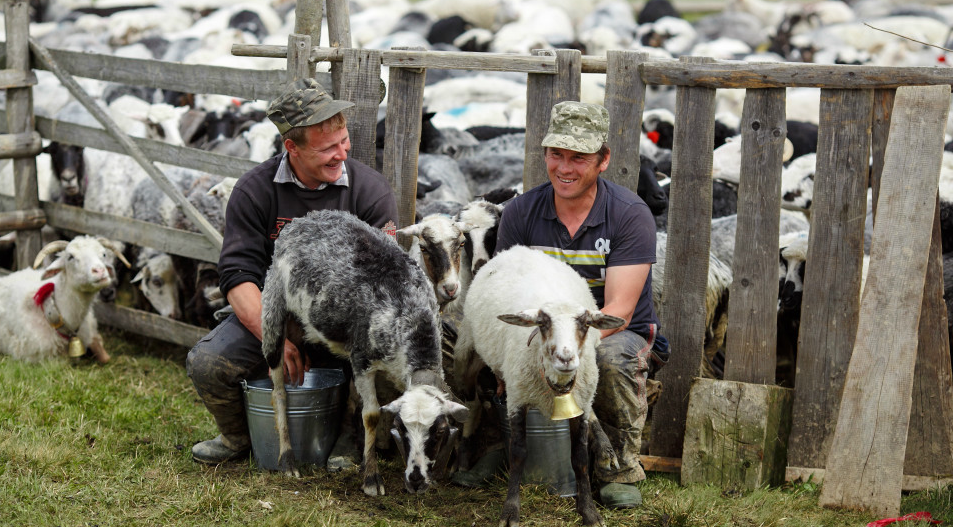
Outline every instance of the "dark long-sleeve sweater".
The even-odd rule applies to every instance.
[[[271,264],[275,241],[286,223],[313,210],[332,209],[348,211],[372,226],[380,228],[392,221],[396,225],[398,217],[396,199],[390,186],[384,177],[364,164],[352,159],[345,160],[348,182],[348,187],[331,185],[322,190],[305,190],[292,183],[277,183],[273,181],[281,159],[280,154],[264,162],[245,174],[237,181],[227,205],[223,244],[218,267],[220,275],[220,289],[225,296],[234,287],[244,282],[253,282],[261,289],[265,274]]]

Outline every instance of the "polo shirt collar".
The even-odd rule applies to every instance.
[[[349,187],[349,183],[346,164],[342,163],[342,175],[335,182],[329,183],[325,182],[320,184],[317,188],[311,189],[302,183],[295,175],[291,169],[290,163],[288,160],[288,152],[283,152],[273,183],[293,183],[300,188],[306,190],[323,190],[329,186],[340,186]]]
[[[604,223],[608,191],[604,180],[601,176],[597,178],[597,194],[592,207],[581,227],[593,227]],[[546,190],[546,196],[544,208],[541,215],[546,219],[551,220],[556,220],[557,218],[554,201],[554,190],[551,183]]]

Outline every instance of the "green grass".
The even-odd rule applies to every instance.
[[[259,471],[251,461],[210,468],[191,462],[190,445],[216,435],[212,421],[197,398],[184,370],[185,350],[109,331],[105,340],[114,360],[106,366],[58,361],[29,365],[0,356],[0,521],[0,525],[37,526],[192,525],[335,526],[448,526],[495,525],[506,490],[503,478],[484,490],[467,490],[441,485],[420,497],[402,492],[400,460],[385,457],[381,466],[389,494],[381,498],[364,497],[356,470],[333,474],[317,469],[296,480],[279,474]],[[861,526],[876,519],[870,515],[818,508],[819,487],[812,482],[742,493],[725,491],[715,486],[681,487],[673,475],[653,474],[641,486],[646,505],[639,509],[623,511],[600,509],[608,526]],[[523,486],[521,524],[525,526],[579,525],[572,499],[552,497],[539,487]],[[928,511],[947,524],[953,523],[950,487],[904,496],[902,513]]]

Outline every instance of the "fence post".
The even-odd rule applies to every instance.
[[[673,150],[666,261],[672,263],[666,269],[661,311],[662,330],[669,340],[674,354],[668,365],[658,373],[664,389],[652,415],[650,454],[669,457],[681,457],[685,432],[690,386],[693,378],[699,375],[703,354],[706,317],[705,305],[710,247],[710,226],[712,207],[712,173],[714,140],[715,88],[678,86],[676,93],[676,120]],[[706,57],[681,57],[680,61],[692,64],[708,63],[714,60]]]
[[[336,48],[348,48],[352,47],[349,23],[350,17],[348,0],[326,0],[329,46]],[[342,94],[344,81],[347,70],[344,63],[332,62],[330,70],[332,75],[333,90],[335,94]]]
[[[415,222],[416,191],[418,168],[418,157],[422,124],[423,99],[426,70],[422,68],[408,68],[391,66],[389,70],[389,88],[385,122],[385,144],[383,166],[383,173],[395,191],[398,203],[399,227],[403,228]]]
[[[819,505],[865,509],[888,517],[900,512],[903,465],[911,405],[911,398],[917,342],[913,337],[917,330],[932,237],[936,214],[935,206],[943,149],[943,136],[950,104],[949,86],[897,88],[890,143],[885,154],[879,220],[873,234],[869,271],[853,346],[826,465],[825,478],[818,501]],[[872,103],[872,90],[865,90],[868,100]]]
[[[873,202],[874,220],[876,220],[876,210],[879,197],[880,181],[882,176],[884,156],[889,135],[890,117],[893,108],[895,97],[895,89],[876,89],[874,93],[874,103],[872,121],[872,159],[870,181]]]
[[[841,393],[857,330],[862,266],[864,225],[869,164],[873,90],[822,89],[820,96],[820,119],[811,224],[805,273],[797,358],[792,430],[790,438],[788,466],[799,468],[822,468],[826,464],[840,404]]]
[[[548,128],[552,106],[559,102],[570,100],[579,100],[581,87],[581,53],[577,50],[559,49],[561,50],[533,50],[534,56],[556,55],[556,74],[543,74],[529,73],[527,80],[527,105],[523,186],[526,191],[548,180],[540,144]]]
[[[742,148],[735,250],[732,265],[733,280],[729,290],[728,327],[726,349],[725,380],[770,385],[775,383],[777,328],[778,276],[777,271],[781,176],[784,142],[786,136],[785,93],[784,88],[747,89],[741,122]]]
[[[356,105],[344,111],[348,119],[348,130],[352,147],[351,157],[371,167],[376,167],[376,129],[378,110],[382,99],[381,62],[381,51],[375,50],[346,48],[344,52],[343,67],[348,73],[338,98],[352,102]]]
[[[288,44],[287,67],[287,83],[290,85],[300,79],[313,77],[313,67],[309,61],[312,40],[310,36],[302,34],[293,34],[289,36]]]
[[[641,124],[645,98],[645,84],[642,80],[638,66],[648,59],[648,54],[631,51],[609,50],[607,54],[607,63],[605,105],[610,114],[610,127],[608,141],[611,153],[610,167],[602,176],[637,193],[640,167]]]
[[[11,70],[30,71],[29,35],[29,2],[22,0],[6,0],[4,6],[6,41],[6,68]],[[33,109],[32,87],[23,87],[11,88],[6,91],[6,123],[8,133],[13,134],[33,132],[35,128]],[[16,209],[22,211],[39,208],[36,162],[35,157],[15,157],[13,163]],[[42,242],[39,229],[20,230],[17,235],[16,254],[16,264],[19,269],[30,268]]]
[[[309,44],[306,50],[305,57],[310,56],[311,43],[316,46],[321,44],[321,25],[324,7],[322,0],[298,0],[295,7],[295,20],[294,35],[306,35],[310,37]],[[307,71],[306,77],[314,77],[315,67],[313,63],[307,60]],[[289,40],[289,54],[291,47],[291,43]]]

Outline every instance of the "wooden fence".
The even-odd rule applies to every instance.
[[[50,226],[101,235],[213,262],[219,253],[214,238],[37,200],[33,158],[42,138],[114,151],[129,151],[129,145],[103,130],[33,118],[30,97],[31,69],[47,69],[114,82],[197,93],[219,93],[247,99],[270,99],[291,79],[314,74],[314,62],[331,61],[331,75],[319,80],[332,85],[338,97],[356,102],[348,117],[354,158],[373,164],[381,66],[389,67],[384,172],[397,194],[401,227],[413,221],[424,80],[428,69],[506,70],[527,73],[525,189],[546,180],[540,144],[553,103],[579,98],[581,74],[606,74],[605,104],[612,117],[610,133],[613,161],[606,177],[635,190],[639,171],[639,138],[646,85],[675,85],[677,96],[668,233],[666,295],[662,308],[662,328],[672,345],[673,359],[659,374],[665,388],[652,416],[651,454],[671,458],[681,457],[689,384],[702,365],[712,196],[711,177],[716,89],[747,89],[741,124],[743,149],[725,375],[730,380],[771,385],[775,371],[779,189],[785,125],[785,87],[820,87],[820,123],[809,261],[805,285],[788,465],[790,477],[821,471],[826,465],[857,328],[868,159],[874,159],[870,180],[876,196],[883,168],[895,90],[899,86],[953,84],[953,76],[948,69],[722,62],[700,57],[684,57],[676,61],[648,61],[646,54],[611,50],[606,57],[587,57],[574,50],[546,50],[527,56],[344,48],[349,38],[346,0],[327,1],[332,48],[315,47],[321,15],[299,1],[299,25],[286,46],[233,46],[233,54],[287,58],[287,70],[249,71],[138,60],[33,48],[31,56],[22,3],[7,0],[6,70],[0,73],[0,87],[7,88],[7,135],[0,136],[0,157],[16,157],[17,198],[0,200],[4,210],[25,214],[41,209]],[[925,291],[904,474],[906,488],[919,488],[953,475],[953,418],[950,357],[940,271],[937,215]],[[248,161],[140,139],[129,141],[148,158],[235,177],[254,165]],[[133,310],[112,307],[98,312],[105,322],[184,345],[191,345],[205,331]],[[39,249],[36,231],[24,230],[17,256],[24,262]],[[0,223],[14,220],[7,212]]]

